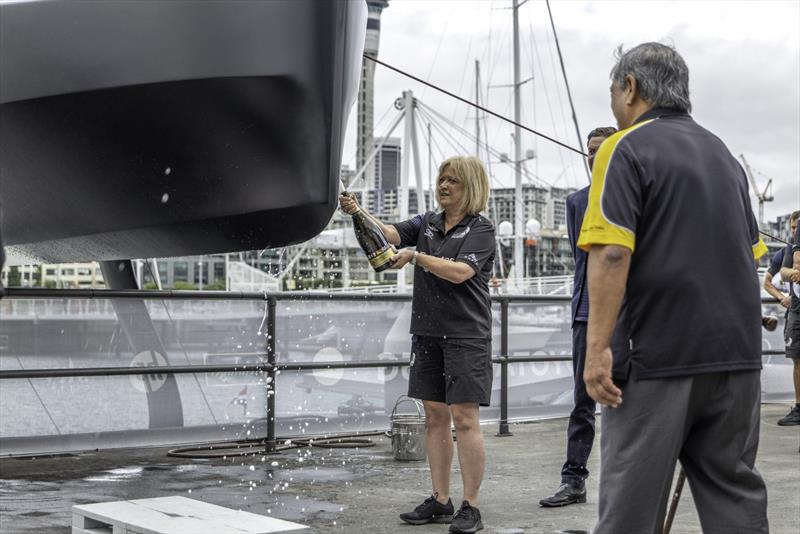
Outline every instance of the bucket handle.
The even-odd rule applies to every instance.
[[[424,417],[424,409],[422,403],[417,399],[412,398],[406,395],[401,395],[397,400],[395,404],[392,412],[391,417],[393,420],[396,413],[398,407],[401,403],[410,401],[414,403],[417,411],[417,413],[420,417]]]

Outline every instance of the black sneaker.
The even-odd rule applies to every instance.
[[[442,504],[432,495],[421,504],[416,507],[413,512],[404,513],[400,514],[400,518],[405,522],[414,525],[420,525],[430,523],[449,523],[453,520],[454,508],[450,498],[446,504]]]
[[[800,425],[800,406],[795,405],[788,414],[777,422],[778,425],[783,426],[787,426]]]
[[[554,494],[539,501],[540,506],[545,507],[559,507],[569,505],[575,503],[586,503],[586,491],[585,487],[576,487],[566,483],[562,483]]]
[[[484,528],[483,527],[479,510],[471,505],[465,500],[458,511],[453,518],[449,530],[450,533],[469,534],[474,533]]]

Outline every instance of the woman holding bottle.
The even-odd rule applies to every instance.
[[[490,402],[493,372],[491,361],[491,304],[488,283],[492,273],[496,247],[494,226],[479,213],[486,210],[489,192],[488,179],[482,162],[476,157],[453,157],[443,162],[439,168],[436,183],[436,198],[440,208],[398,223],[385,223],[366,213],[351,195],[340,196],[340,205],[346,213],[353,214],[360,210],[377,224],[390,243],[402,249],[394,256],[391,268],[402,269],[409,263],[414,269],[411,329],[412,341],[408,395],[422,400],[426,411],[427,451],[433,488],[432,495],[412,511],[400,515],[401,519],[409,524],[451,523],[450,533],[475,532],[483,528],[478,507],[478,495],[485,464],[484,443],[479,424],[479,406],[488,406]],[[453,452],[451,421],[455,425],[464,493],[461,507],[455,512],[449,493],[450,471]]]

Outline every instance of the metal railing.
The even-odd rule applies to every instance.
[[[170,365],[154,367],[99,367],[5,370],[0,371],[0,380],[21,379],[139,375],[158,375],[224,372],[229,373],[261,372],[265,374],[267,391],[266,452],[277,451],[275,427],[276,378],[278,371],[288,371],[407,367],[410,362],[378,360],[276,363],[276,313],[278,301],[365,302],[411,302],[412,294],[352,293],[325,293],[308,291],[260,293],[213,291],[52,289],[8,288],[5,299],[34,298],[180,300],[242,300],[266,302],[266,350],[263,363],[253,364],[202,365]],[[491,300],[500,306],[500,355],[492,359],[492,363],[500,365],[500,409],[498,437],[510,436],[508,413],[508,365],[524,363],[572,361],[572,355],[509,356],[509,305],[530,303],[549,304],[570,302],[571,296],[509,295],[511,294],[491,295]],[[782,355],[784,350],[763,350],[762,355]],[[773,298],[763,298],[761,303],[776,304]]]

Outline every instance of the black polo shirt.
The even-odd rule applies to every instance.
[[[633,126],[606,139],[595,158],[589,202],[578,245],[588,252],[592,245],[620,245],[633,251],[626,289],[626,300],[630,329],[632,377],[642,379],[761,368],[761,327],[760,286],[753,260],[766,253],[750,204],[747,181],[744,171],[719,138],[696,123],[688,114],[669,109],[654,109],[642,115]]]
[[[789,240],[793,242],[791,245],[787,245],[783,258],[782,267],[793,268],[793,256],[794,252],[800,250],[800,226],[799,224],[794,236]],[[798,284],[789,283],[791,299],[788,311],[798,314],[800,314],[800,299]]]
[[[418,252],[452,261],[466,263],[475,271],[475,275],[461,284],[456,284],[440,278],[417,265],[414,271],[414,283],[410,334],[441,337],[490,339],[492,318],[491,303],[488,282],[491,276],[496,249],[494,228],[491,222],[481,215],[468,215],[446,233],[445,228],[444,214],[431,211],[394,225],[401,237],[400,247],[416,246]]]

